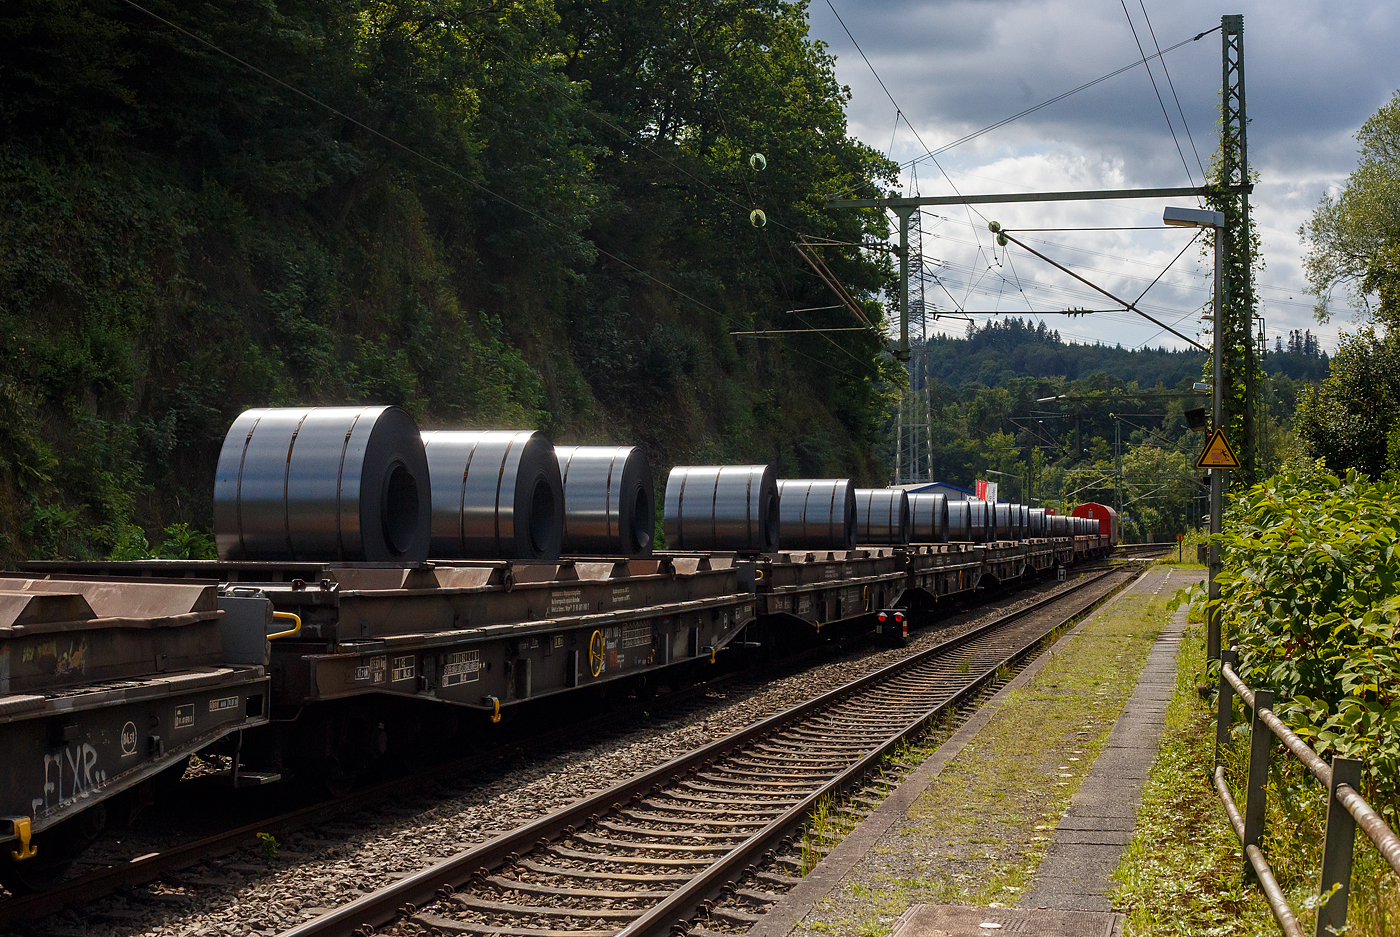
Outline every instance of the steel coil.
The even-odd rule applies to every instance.
[[[971,513],[970,502],[964,500],[947,502],[948,514],[948,542],[966,542],[970,541]]]
[[[774,470],[769,465],[738,465],[734,466],[678,466],[672,469],[666,486],[664,528],[668,550],[717,550],[750,553],[771,553],[779,548],[780,502]]]
[[[230,560],[285,560],[419,562],[427,558],[429,545],[430,475],[413,417],[398,407],[251,408],[238,416],[227,433],[217,464],[214,498],[215,541],[221,558]]]
[[[526,431],[434,431],[421,433],[433,486],[430,554],[437,559],[485,558],[553,561],[560,556],[564,517],[564,497],[558,462],[549,440],[542,433]]]
[[[564,490],[564,523],[562,537],[562,553],[569,555],[646,556],[653,552],[655,512],[653,482],[649,462],[644,452],[636,447],[555,446],[555,452]]]
[[[1029,512],[1029,532],[1028,536],[1039,539],[1047,537],[1047,516],[1045,510],[1032,508]]]
[[[777,484],[780,499],[781,541],[784,550],[852,550],[856,541],[856,504],[855,489],[850,479],[780,479]]]
[[[945,543],[949,541],[949,503],[945,494],[933,493],[910,493],[909,497],[911,521],[911,541],[915,543]]]
[[[1012,515],[1013,511],[1013,505],[1006,503],[994,503],[992,507],[994,522],[994,533],[996,541],[1011,541],[1014,536],[1014,527]]]
[[[994,505],[990,502],[983,500],[971,500],[965,503],[969,504],[970,517],[969,540],[974,543],[986,543],[995,540]]]
[[[880,545],[901,545],[910,543],[910,519],[908,493],[902,489],[856,489],[857,511],[857,542],[861,544]]]

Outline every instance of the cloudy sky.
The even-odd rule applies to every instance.
[[[904,164],[906,190],[928,195],[1198,185],[1216,147],[1221,48],[1219,31],[1166,54],[1152,69],[1164,106],[1142,65],[930,159],[931,150],[1140,59],[1138,40],[1149,56],[1220,24],[1221,13],[1244,13],[1250,163],[1260,176],[1252,199],[1267,265],[1259,281],[1270,344],[1291,329],[1311,328],[1329,352],[1352,315],[1343,297],[1330,324],[1317,325],[1302,273],[1303,246],[1296,232],[1326,191],[1338,191],[1356,162],[1355,132],[1400,86],[1400,4],[1375,0],[1332,3],[1277,0],[1220,6],[1184,0],[811,0],[811,33],[837,56],[837,79],[850,87],[849,122],[852,134]],[[943,311],[1022,313],[1070,306],[1103,310],[1113,304],[1017,247],[994,250],[986,222],[994,219],[1009,229],[1147,226],[1137,231],[1043,231],[1021,236],[1031,245],[1113,292],[1134,300],[1189,241],[1190,230],[1158,229],[1165,204],[1195,207],[1192,199],[934,207],[924,211],[925,301]],[[1140,307],[1190,336],[1197,334],[1201,305],[1209,300],[1210,267],[1193,246],[1146,296]],[[1067,338],[1177,347],[1185,343],[1128,313],[1043,317]],[[945,318],[929,328],[961,334],[967,321]]]

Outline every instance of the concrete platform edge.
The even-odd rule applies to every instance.
[[[901,818],[943,770],[999,711],[1009,695],[1033,679],[1051,659],[1076,638],[1085,625],[1110,609],[1132,590],[1150,568],[1145,566],[1140,575],[1079,623],[998,691],[922,764],[907,776],[903,782],[797,885],[770,909],[747,933],[744,937],[786,937]]]

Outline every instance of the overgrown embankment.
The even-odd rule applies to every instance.
[[[1335,755],[1366,760],[1365,794],[1393,825],[1400,819],[1400,550],[1400,486],[1351,472],[1343,479],[1316,468],[1278,475],[1248,490],[1236,500],[1227,516],[1223,538],[1220,610],[1224,640],[1240,652],[1238,672],[1249,686],[1274,689],[1278,714],[1326,759]]]
[[[659,475],[679,461],[774,461],[784,474],[851,475],[873,481],[887,374],[874,335],[789,334],[779,339],[734,337],[736,331],[851,325],[849,312],[829,308],[834,300],[791,245],[798,232],[849,244],[885,234],[879,213],[825,212],[827,195],[889,185],[895,167],[848,136],[832,59],[806,35],[805,5],[768,0],[687,6],[533,0],[512,4],[221,0],[195,5],[155,2],[152,11],[341,112],[337,115],[118,0],[15,0],[0,11],[0,566],[25,556],[100,556],[175,524],[208,528],[214,458],[231,417],[249,405],[398,403],[428,426],[541,427],[562,442],[615,441],[644,445]],[[840,246],[824,249],[827,261],[877,321],[890,264]],[[754,208],[767,212],[765,228],[749,223]]]

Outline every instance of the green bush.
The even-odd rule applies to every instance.
[[[1239,674],[1252,687],[1274,689],[1277,713],[1324,757],[1335,755],[1366,760],[1368,797],[1394,824],[1400,814],[1400,551],[1400,485],[1351,472],[1342,480],[1319,466],[1278,475],[1247,490],[1231,506],[1223,533],[1219,607],[1224,636],[1240,652]]]

